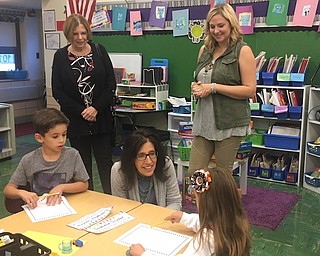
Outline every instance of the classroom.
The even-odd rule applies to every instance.
[[[92,52],[100,56],[106,51],[114,68],[116,101],[109,113],[113,115],[112,162],[131,159],[125,146],[129,136],[147,136],[136,132],[142,128],[159,138],[163,151],[172,164],[181,207],[182,212],[201,214],[196,202],[196,182],[190,171],[196,163],[196,147],[203,148],[197,156],[207,163],[201,152],[213,150],[208,161],[208,168],[219,169],[219,159],[225,161],[228,151],[215,152],[224,133],[206,139],[213,122],[206,120],[208,107],[214,117],[213,126],[221,119],[225,125],[231,125],[241,139],[237,141],[236,158],[230,163],[223,162],[232,173],[243,210],[248,220],[251,238],[250,255],[320,255],[320,247],[320,66],[319,58],[320,46],[320,1],[280,0],[190,0],[186,1],[128,0],[14,0],[0,1],[0,239],[0,256],[4,251],[31,250],[25,243],[33,244],[37,255],[128,255],[132,244],[141,243],[151,255],[186,255],[195,233],[184,225],[165,220],[175,212],[174,207],[157,205],[157,183],[148,181],[150,186],[144,190],[139,186],[140,201],[115,194],[115,185],[111,184],[113,196],[101,179],[100,162],[92,156],[89,189],[78,193],[63,193],[61,204],[55,206],[54,211],[44,204],[33,209],[26,204],[15,214],[6,209],[4,190],[25,155],[38,150],[43,142],[35,134],[32,118],[37,111],[50,108],[62,110],[70,120],[69,129],[73,124],[67,113],[69,105],[63,106],[61,95],[53,85],[64,78],[64,67],[56,60],[58,51],[70,43],[62,31],[66,18],[74,8],[87,19],[91,19],[92,37],[90,41]],[[206,41],[206,17],[211,8],[224,3],[230,4],[240,25],[245,44],[237,57],[236,71],[232,75],[234,80],[253,85],[254,92],[249,95],[250,85],[233,87],[245,87],[240,98],[224,89],[230,80],[219,69],[216,77],[206,77],[207,73],[211,75],[221,62],[214,55],[223,45],[215,44],[216,50],[203,50],[214,59],[210,63],[199,51]],[[148,163],[161,157],[155,143],[152,151],[141,151],[145,146],[138,147],[135,162],[137,174],[143,174],[136,163],[139,158]],[[213,25],[214,15],[207,31],[213,35],[221,24]],[[203,133],[206,141],[220,141],[211,148],[200,139]],[[111,173],[111,183],[124,184],[125,176],[114,179]],[[209,171],[199,174],[206,182],[212,182]],[[255,81],[245,75],[254,65]],[[78,141],[64,138],[66,146],[70,147]],[[141,190],[147,193],[151,188],[154,201],[150,198],[150,193],[142,199]],[[246,119],[242,126],[233,124],[244,120],[241,110],[246,111]],[[100,68],[106,68],[105,59],[99,57]],[[207,184],[201,195],[213,189]],[[204,99],[209,95],[212,100],[209,106]],[[231,57],[225,60],[234,69]],[[42,198],[60,196],[59,192]],[[247,63],[241,65],[240,58],[245,58]],[[220,53],[223,57],[229,46]],[[73,30],[73,37],[81,36]],[[243,48],[249,49],[243,57]],[[83,161],[83,168],[87,168],[87,162]],[[92,11],[85,13],[84,6]],[[123,157],[122,152],[127,152],[128,157]],[[205,81],[195,83],[196,78]],[[235,101],[242,102],[237,105],[232,106]],[[223,110],[219,114],[218,103]]]

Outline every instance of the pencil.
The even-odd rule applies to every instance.
[[[169,220],[164,220],[156,224],[152,225],[151,226],[151,227],[155,227],[160,225],[168,221]]]
[[[52,193],[46,194],[39,196],[39,199],[46,198],[52,196],[58,195],[61,193],[57,192],[56,193]]]

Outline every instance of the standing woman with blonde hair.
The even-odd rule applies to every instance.
[[[192,83],[192,92],[197,101],[197,108],[194,116],[193,129],[194,138],[192,144],[189,166],[189,173],[193,173],[196,169],[203,168],[207,168],[213,154],[215,155],[216,163],[217,168],[232,171],[233,164],[236,159],[237,150],[243,137],[250,133],[249,123],[250,121],[250,111],[248,99],[253,96],[256,90],[256,82],[255,59],[251,48],[243,41],[243,37],[241,29],[235,13],[232,7],[226,3],[213,7],[209,12],[206,19],[205,29],[206,37],[204,45],[200,48],[197,65],[195,72],[195,82]]]
[[[89,189],[93,189],[92,160],[92,150],[94,154],[103,190],[106,193],[111,194],[110,179],[110,175],[112,164],[112,148],[111,141],[113,121],[112,110],[112,102],[116,86],[116,82],[112,63],[104,47],[99,44],[100,53],[93,43],[90,42],[92,35],[90,27],[87,20],[81,14],[72,14],[65,20],[63,31],[66,38],[69,44],[57,51],[54,56],[52,71],[52,84],[53,96],[59,104],[63,113],[67,116],[70,121],[68,129],[68,136],[72,147],[76,148],[80,154],[90,177],[89,184]]]

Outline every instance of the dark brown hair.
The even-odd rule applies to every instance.
[[[65,124],[67,127],[69,124],[69,119],[60,111],[54,108],[47,108],[36,111],[33,116],[33,125],[36,133],[38,133],[42,136],[45,136],[45,132],[46,133],[51,129],[60,124]]]
[[[166,180],[168,177],[163,173],[163,169],[165,165],[166,155],[160,140],[158,136],[150,129],[137,129],[127,138],[125,142],[123,147],[123,151],[121,155],[121,169],[125,176],[126,188],[129,190],[133,185],[135,181],[136,177],[136,173],[137,173],[135,165],[135,160],[139,151],[143,145],[147,142],[151,142],[154,146],[155,149],[158,153],[156,166],[154,174],[156,177],[162,181]]]

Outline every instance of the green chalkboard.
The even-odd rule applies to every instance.
[[[172,96],[190,98],[190,84],[193,80],[193,73],[195,66],[198,52],[203,42],[194,45],[186,36],[180,37],[174,37],[168,34],[162,35],[146,35],[134,37],[127,35],[102,35],[96,34],[93,38],[93,42],[98,42],[104,45],[108,52],[114,52],[133,53],[138,52],[143,54],[143,67],[149,66],[151,58],[161,58],[168,59],[169,63],[169,80],[170,88],[169,94]],[[319,63],[320,45],[320,33],[313,31],[279,31],[275,32],[258,32],[252,35],[246,35],[244,39],[251,47],[256,56],[262,50],[267,52],[267,58],[274,56],[283,56],[286,54],[298,54],[298,58],[307,57],[311,56],[306,78],[306,84],[310,84],[310,79]],[[316,84],[320,84],[319,73],[314,82]]]

